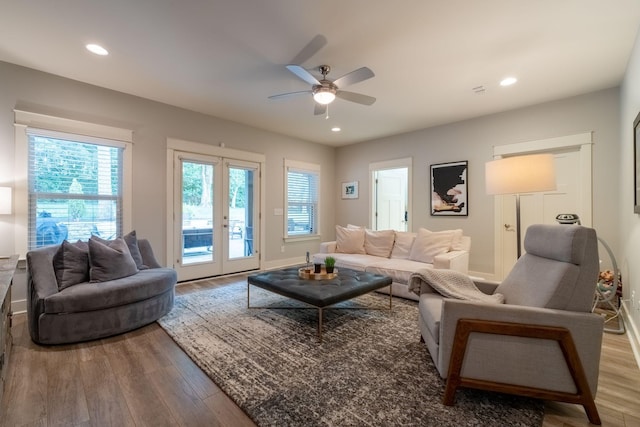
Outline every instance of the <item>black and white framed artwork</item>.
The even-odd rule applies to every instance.
[[[468,182],[467,177],[468,161],[453,162],[436,164],[431,165],[430,169],[431,191],[431,216],[468,216]]]

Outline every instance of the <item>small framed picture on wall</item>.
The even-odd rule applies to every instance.
[[[430,166],[431,194],[431,216],[468,216],[468,202],[467,198],[468,190],[467,172],[468,164],[467,160],[447,163],[435,164]]]
[[[342,189],[341,193],[342,195],[342,199],[357,199],[358,197],[358,181],[353,181],[349,182],[343,182],[342,185]]]

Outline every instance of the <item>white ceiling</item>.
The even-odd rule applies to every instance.
[[[303,0],[0,0],[0,60],[315,142],[337,146],[410,131],[615,86],[620,83],[640,24],[640,0],[322,0],[312,2]],[[327,44],[302,65],[312,71],[323,63],[332,66],[331,80],[365,65],[374,71],[377,76],[346,89],[378,98],[374,106],[364,106],[339,99],[329,107],[329,118],[314,116],[311,95],[277,100],[267,100],[268,95],[308,89],[308,85],[288,71],[285,66],[317,35],[325,36]],[[85,43],[99,43],[111,51],[108,57],[98,57],[84,50]],[[497,84],[504,76],[517,76],[519,83],[506,89]],[[483,85],[486,91],[477,95],[471,88]],[[341,126],[341,133],[330,132],[331,126]]]

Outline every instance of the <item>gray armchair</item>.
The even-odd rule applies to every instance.
[[[476,286],[485,294],[502,293],[506,304],[493,304],[444,298],[427,286],[421,285],[419,308],[419,325],[422,337],[441,376],[447,378],[444,405],[454,405],[455,391],[460,387],[476,388],[583,405],[591,423],[600,424],[600,419],[594,401],[598,380],[603,324],[603,318],[590,312],[599,270],[596,232],[592,229],[575,225],[532,225],[527,229],[524,245],[526,251],[502,283],[476,282]]]

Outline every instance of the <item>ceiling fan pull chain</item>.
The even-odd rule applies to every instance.
[[[329,118],[329,104],[327,104],[326,107],[326,113],[325,120],[328,120]]]

